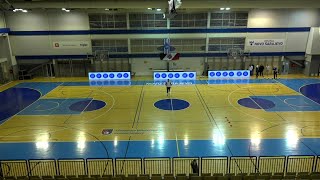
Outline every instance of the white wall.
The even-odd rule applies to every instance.
[[[304,52],[306,51],[306,47],[308,40],[309,32],[293,32],[289,33],[285,33],[287,34],[286,39],[286,45],[284,51],[287,52]]]
[[[201,75],[203,73],[204,67],[204,59],[203,57],[199,57],[189,58],[182,57],[177,61],[171,61],[170,64],[170,69],[183,69],[185,71],[196,71],[197,73],[197,75]]]
[[[306,51],[307,54],[320,54],[320,28],[316,27],[312,27],[314,28],[311,28],[310,35],[309,37],[307,46]]]
[[[132,58],[131,61],[132,68],[132,72],[135,72],[137,76],[142,75],[153,75],[153,70],[157,70],[161,69],[163,70],[167,69],[167,63],[166,61],[162,61],[158,58]]]
[[[278,27],[306,27],[319,26],[320,22],[319,15],[320,17],[320,10],[318,9],[256,9],[249,11],[248,22],[248,27],[251,28],[257,28]]]
[[[159,58],[135,58],[131,59],[132,68],[132,72],[135,72],[137,76],[142,75],[153,75],[154,70],[166,70],[167,68],[167,61],[160,60]],[[196,71],[197,75],[201,75],[203,71],[204,65],[204,58],[200,57],[199,59],[198,57],[192,58],[187,58],[181,57],[179,60],[175,61],[170,61],[169,64],[170,69],[181,69],[185,71]]]
[[[4,14],[1,12],[0,13],[0,28],[5,28],[6,27],[5,24]]]
[[[49,36],[12,36],[10,37],[13,55],[17,56],[22,55],[68,55],[91,54],[92,52],[90,35],[65,35],[61,36],[55,35]],[[89,22],[87,13],[83,12],[75,11],[68,13],[61,11],[33,11],[26,13],[16,13],[10,12],[6,13],[7,24],[11,31],[50,31],[73,30],[89,30]],[[90,42],[88,47],[84,48],[65,49],[59,48],[53,48],[53,43],[58,41],[86,41]]]

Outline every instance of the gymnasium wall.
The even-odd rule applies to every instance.
[[[10,38],[13,54],[17,56],[59,55],[82,55],[93,54],[91,44],[91,40],[111,39],[120,40],[128,40],[128,53],[131,55],[130,40],[139,39],[163,39],[167,38],[174,39],[198,39],[232,37],[246,38],[245,46],[245,50],[256,54],[248,58],[245,63],[245,69],[249,63],[258,64],[272,64],[275,66],[281,66],[281,53],[293,52],[304,53],[306,49],[309,35],[309,31],[296,32],[295,28],[304,27],[320,26],[319,10],[313,9],[289,9],[269,10],[257,9],[248,12],[248,28],[255,28],[259,31],[253,32],[225,32],[213,33],[209,32],[203,33],[198,32],[184,33],[165,33],[157,32],[153,34],[133,33],[119,33],[115,31],[95,34],[82,33],[90,29],[88,12],[84,11],[72,11],[69,13],[59,10],[41,11],[43,10],[34,10],[27,13],[18,13],[8,12],[5,14],[7,25],[11,30],[16,32],[27,31],[34,31],[29,35],[24,34],[26,33],[10,35]],[[129,58],[133,72],[137,72],[137,75],[151,75],[154,69],[166,69],[166,63],[160,60],[155,56],[148,56],[142,57],[143,54],[136,57]],[[196,57],[207,52],[193,52],[191,51],[187,54],[199,54],[181,58],[181,59],[170,66],[171,68],[180,69],[195,71],[202,74],[206,57]],[[241,64],[240,60],[227,60],[227,57],[207,57],[213,62],[220,63],[212,67],[217,68],[236,69],[241,68]],[[285,42],[284,46],[272,47],[266,47],[250,46],[248,41],[253,39],[281,39]],[[81,41],[89,42],[89,46],[82,48],[68,49],[58,48],[53,48],[53,42],[62,42],[64,41],[68,42]],[[290,28],[287,30],[263,32],[263,28]],[[50,35],[50,32],[62,32],[62,35]],[[181,29],[195,29],[190,27]],[[34,35],[35,31],[37,35]]]
[[[6,27],[5,24],[4,13],[0,12],[0,28],[5,28]]]
[[[12,36],[10,37],[12,49],[14,55],[74,55],[91,53],[91,42],[90,35],[39,35],[35,36],[31,35],[21,35],[17,36]],[[81,12],[75,11],[68,13],[61,11],[43,11],[36,10],[26,13],[16,13],[10,12],[6,13],[6,17],[7,25],[11,31],[39,31],[43,32],[54,31],[62,31],[87,30],[89,29],[88,16],[85,12]],[[85,48],[71,48],[67,49],[59,48],[53,48],[53,42],[60,42],[63,41],[85,41],[89,42],[89,46]]]
[[[265,9],[255,9],[249,11],[249,16],[248,27],[251,28],[258,28],[281,27],[310,27],[319,26],[320,22],[319,15],[320,17],[320,13],[319,9]]]
[[[307,54],[311,54],[320,55],[320,28],[318,27],[315,27],[311,28],[309,37],[307,46],[306,51]]]

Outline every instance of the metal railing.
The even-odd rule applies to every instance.
[[[163,176],[166,174],[172,174],[175,176],[179,174],[184,174],[188,175],[192,173],[191,162],[195,158],[198,164],[200,176],[203,173],[208,173],[212,174],[217,173],[233,173],[237,174],[242,173],[283,173],[285,174],[289,172],[320,172],[320,156],[272,156],[268,157],[264,156],[259,157],[253,156],[247,157],[243,156],[239,157],[225,157],[196,157],[152,158],[140,158],[90,159],[41,159],[19,160],[4,160],[0,161],[0,172],[2,177],[15,176],[50,176],[61,175],[65,176],[74,175],[78,176],[81,175],[113,175],[111,176],[123,175],[127,176],[133,174],[139,175],[144,174],[152,175],[153,174],[159,174]]]

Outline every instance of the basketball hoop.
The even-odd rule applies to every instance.
[[[238,56],[239,58],[240,54],[240,50],[242,49],[234,48],[230,48],[232,49],[228,49],[228,56],[234,59],[235,61],[237,58]]]
[[[107,60],[109,56],[109,52],[104,50],[96,50],[95,53],[94,58],[95,56],[95,60],[99,61],[103,61]]]

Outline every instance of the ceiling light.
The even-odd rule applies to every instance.
[[[220,8],[220,10],[225,10],[225,8]]]
[[[232,8],[227,7],[226,10],[230,10]]]
[[[147,8],[148,10],[152,10],[152,8]]]
[[[158,11],[161,11],[161,9],[159,8],[155,9]]]
[[[13,12],[17,12],[20,11],[25,13],[28,12],[27,10],[23,9],[14,9]]]
[[[65,8],[62,8],[62,10],[66,12],[70,12],[70,10]]]
[[[107,8],[104,10],[108,11],[111,9]]]

